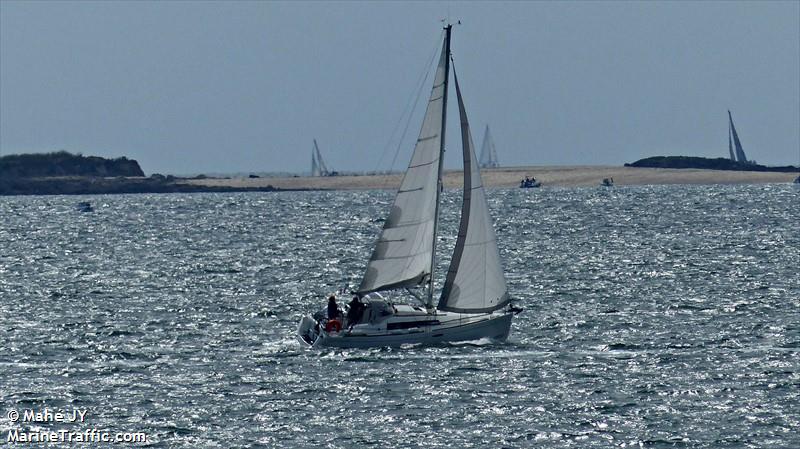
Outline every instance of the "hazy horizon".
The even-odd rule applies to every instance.
[[[502,166],[617,165],[656,155],[726,157],[729,109],[748,157],[768,166],[800,164],[800,2],[507,2],[298,2],[28,2],[0,1],[0,154],[58,151],[137,159],[146,173],[182,174],[272,172],[301,173],[309,170],[313,137],[317,139],[326,162],[335,170],[352,172],[402,170],[408,162],[431,85],[428,77],[394,166],[390,166],[398,141],[389,139],[418,88],[420,77],[440,44],[442,18],[463,22],[453,28],[453,53],[476,145],[480,147],[486,123],[490,125]],[[445,168],[460,167],[460,137],[454,95],[450,97]]]

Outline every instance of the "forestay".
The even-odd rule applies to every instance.
[[[433,247],[440,152],[447,70],[447,41],[444,42],[424,120],[411,160],[381,234],[375,246],[358,291],[359,294],[396,288],[417,286],[429,282]]]
[[[495,234],[475,153],[465,108],[455,70],[453,71],[460,113],[464,168],[464,187],[462,213],[456,245],[440,300],[437,308],[446,311],[471,313],[482,312],[490,312],[504,306],[510,301],[501,265]]]

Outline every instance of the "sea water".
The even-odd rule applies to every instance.
[[[38,447],[19,442],[19,436],[58,432],[75,436],[145,434],[147,443],[119,443],[112,447],[202,448],[313,447],[375,448],[595,447],[800,448],[800,189],[792,185],[509,189],[488,191],[510,293],[525,310],[515,318],[508,342],[479,341],[428,347],[358,350],[310,350],[296,341],[294,333],[301,316],[323,306],[328,293],[357,285],[394,194],[386,191],[24,197],[0,197],[0,427],[4,444],[13,447]],[[458,221],[460,192],[446,191],[442,211],[438,286],[449,261]],[[94,213],[80,213],[74,205],[91,200]],[[43,447],[76,447],[76,443],[56,439]],[[94,440],[81,447],[110,447]]]

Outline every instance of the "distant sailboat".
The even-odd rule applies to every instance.
[[[480,168],[496,168],[500,166],[495,146],[490,131],[488,124],[486,124],[480,159],[479,160]]]
[[[730,110],[728,110],[729,120],[729,155],[731,160],[735,162],[739,162],[747,164],[754,164],[756,161],[748,161],[746,157],[733,122]]]
[[[455,71],[453,75],[460,113],[464,180],[460,223],[453,255],[438,300],[438,305],[434,303],[434,279],[436,272],[436,247],[442,185],[442,165],[445,142],[451,26],[448,25],[427,109],[410,163],[367,265],[363,278],[346,310],[346,318],[340,314],[335,300],[329,299],[328,308],[302,318],[296,333],[301,342],[312,346],[355,347],[396,346],[409,343],[426,344],[487,338],[505,340],[509,333],[513,315],[521,310],[512,305],[501,264],[497,241],[474,150],[465,108]],[[381,293],[392,292],[401,303],[385,299]],[[416,300],[420,305],[404,304]]]
[[[311,175],[313,177],[330,176],[334,174],[335,172],[330,171],[324,161],[319,150],[316,139],[313,140],[314,146],[312,150]]]

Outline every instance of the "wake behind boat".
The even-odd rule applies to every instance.
[[[432,344],[450,341],[464,341],[485,338],[504,340],[508,337],[513,315],[522,310],[512,305],[501,266],[499,252],[459,84],[454,70],[454,79],[460,112],[464,174],[464,188],[460,225],[454,252],[436,307],[434,301],[435,258],[439,215],[450,64],[450,41],[452,25],[445,27],[443,46],[424,120],[411,160],[360,284],[349,304],[342,311],[334,298],[329,299],[328,307],[302,318],[297,333],[299,340],[314,347],[339,347],[356,348],[410,344]]]

